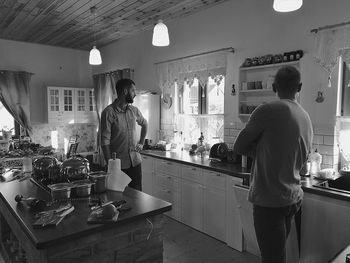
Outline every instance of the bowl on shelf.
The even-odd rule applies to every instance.
[[[254,81],[250,81],[248,82],[247,83],[247,90],[251,90],[255,89],[255,82]]]

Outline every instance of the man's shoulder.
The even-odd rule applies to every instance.
[[[103,112],[108,113],[112,111],[114,111],[113,104],[110,104],[104,108]]]

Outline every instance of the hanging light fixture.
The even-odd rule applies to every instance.
[[[168,46],[170,42],[169,39],[168,29],[166,25],[164,24],[162,20],[158,20],[158,22],[155,26],[153,30],[153,34],[152,43],[153,46]]]
[[[100,52],[96,47],[96,37],[94,28],[95,24],[96,12],[96,7],[94,6],[90,8],[90,12],[94,15],[93,28],[94,43],[93,47],[90,51],[89,58],[89,64],[92,65],[100,65],[102,64],[102,60]]]
[[[278,12],[289,12],[297,10],[302,6],[303,2],[303,0],[274,0],[273,7],[274,10]]]

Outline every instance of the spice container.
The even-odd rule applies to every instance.
[[[80,181],[75,181],[73,184],[73,191],[74,195],[78,197],[89,196],[91,193],[91,186],[94,184],[89,180],[78,180]]]

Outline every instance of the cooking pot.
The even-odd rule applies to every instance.
[[[52,199],[54,200],[69,199],[71,195],[72,184],[68,183],[56,183],[58,184],[54,184],[47,186],[50,188],[51,192]]]
[[[77,180],[72,183],[73,185],[73,191],[74,195],[78,197],[89,196],[91,192],[91,187],[94,183],[87,179],[83,180]]]
[[[61,168],[60,171],[61,177],[67,179],[65,180],[71,181],[87,179],[90,169],[89,162],[86,158],[74,156],[62,162]]]
[[[89,174],[89,179],[95,183],[93,187],[94,192],[97,193],[101,193],[106,191],[107,189],[107,181],[109,174],[103,171],[97,171]]]
[[[44,156],[46,157],[41,157],[34,160],[33,165],[33,173],[34,171],[33,177],[37,180],[46,185],[53,183],[58,182],[61,180],[60,175],[60,163],[55,157],[49,156]]]

